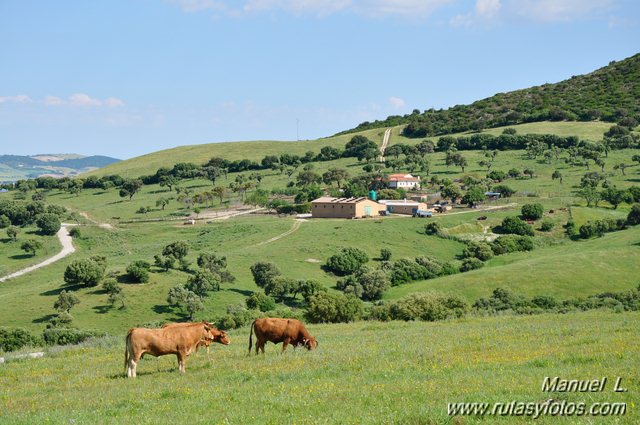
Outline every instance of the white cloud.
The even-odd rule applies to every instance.
[[[392,96],[388,99],[390,104],[391,104],[394,109],[398,109],[403,108],[406,104],[405,100],[401,98]]]
[[[43,99],[43,103],[47,105],[56,106],[61,105],[65,103],[65,101],[60,98],[56,96],[47,96]]]
[[[170,2],[179,6],[183,11],[188,12],[196,12],[208,10],[222,10],[226,9],[226,5],[223,2],[214,0],[170,0]]]
[[[108,107],[112,108],[124,106],[124,102],[118,98],[110,97],[106,99],[105,98],[104,104]]]
[[[13,96],[0,96],[0,103],[28,103],[32,102],[32,101],[29,96],[23,95],[17,95]]]
[[[493,19],[497,17],[502,7],[501,0],[477,0],[475,6],[474,11],[466,14],[457,15],[450,20],[450,24],[455,27],[466,26],[471,26],[478,23],[488,23]]]
[[[353,7],[354,11],[359,14],[367,16],[374,16],[393,15],[413,18],[416,17],[425,17],[430,15],[438,9],[446,5],[454,2],[454,0],[362,0],[358,5]]]
[[[491,18],[497,15],[501,8],[501,4],[500,0],[477,0],[475,8],[475,11],[477,15],[488,18]]]
[[[69,104],[77,106],[101,106],[103,102],[98,99],[91,98],[89,95],[82,93],[77,93],[69,96]]]
[[[509,7],[515,14],[528,19],[541,22],[566,22],[601,15],[609,10],[613,4],[613,0],[510,0]]]

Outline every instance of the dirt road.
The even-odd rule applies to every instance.
[[[2,282],[28,273],[51,264],[75,252],[75,247],[73,246],[72,239],[68,231],[70,226],[71,228],[75,224],[63,223],[60,229],[57,233],[57,236],[62,246],[62,250],[55,255],[37,264],[18,271],[0,278],[0,282]]]

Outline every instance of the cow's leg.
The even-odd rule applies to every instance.
[[[181,352],[176,353],[178,360],[179,371],[183,373],[185,372],[185,362],[186,358],[185,353]]]
[[[259,340],[256,344],[256,356],[259,352],[259,350],[261,350],[263,355],[265,354],[265,349],[264,349],[266,342],[266,341]]]
[[[285,354],[284,353],[291,339],[287,338],[285,340],[284,338],[281,354]]]
[[[137,375],[137,365],[141,359],[144,353],[145,352],[140,352],[142,353],[137,353],[132,355],[129,360],[128,376],[135,378]]]

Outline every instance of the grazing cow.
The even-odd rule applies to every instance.
[[[210,352],[210,345],[214,342],[226,345],[230,344],[230,339],[228,335],[225,331],[218,330],[213,324],[205,321],[201,322],[208,325],[209,325],[214,336],[213,340],[206,339],[200,341],[196,347],[196,353],[200,347],[206,347],[208,356]],[[161,326],[164,328],[186,326],[192,325],[194,323],[168,323]]]
[[[256,356],[261,349],[264,355],[264,347],[267,341],[273,342],[274,344],[283,343],[282,353],[284,353],[289,343],[295,347],[302,345],[309,350],[315,349],[318,345],[316,339],[310,335],[304,326],[300,321],[295,319],[275,318],[261,318],[256,320],[251,324],[249,344],[249,354],[251,353],[252,345],[252,337],[254,330],[257,339],[256,344]]]
[[[125,356],[125,365],[128,377],[136,377],[137,364],[144,354],[150,354],[156,357],[171,354],[175,354],[178,360],[179,370],[184,373],[186,357],[190,355],[201,341],[215,340],[216,336],[211,325],[204,323],[194,323],[187,326],[178,326],[159,329],[135,328],[130,329],[126,337]]]

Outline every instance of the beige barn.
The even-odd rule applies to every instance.
[[[409,215],[413,215],[416,210],[421,210],[425,211],[428,210],[427,204],[423,202],[419,202],[405,199],[406,200],[380,200],[379,203],[385,205],[389,213],[398,214]]]
[[[311,212],[313,218],[353,218],[376,217],[380,215],[380,211],[385,211],[387,207],[365,197],[347,198],[321,197],[312,201],[312,208]]]

